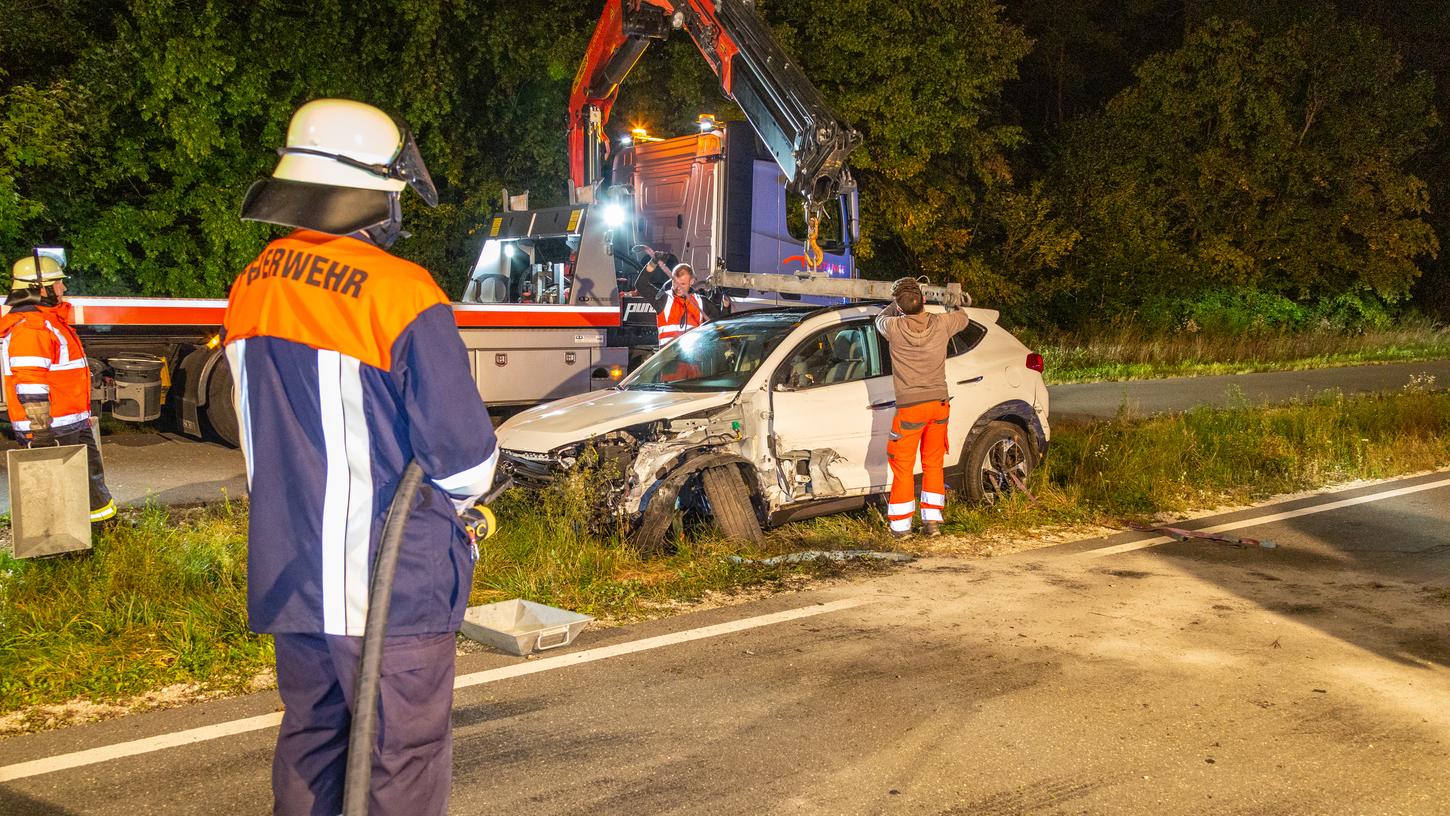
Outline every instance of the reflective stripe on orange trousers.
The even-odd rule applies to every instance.
[[[922,521],[942,521],[945,498],[944,460],[948,449],[947,433],[950,404],[946,401],[932,401],[896,409],[887,447],[887,454],[892,473],[892,483],[889,501],[888,514],[892,530],[899,532],[909,531],[915,508],[914,472],[919,447],[923,466],[921,502]]]

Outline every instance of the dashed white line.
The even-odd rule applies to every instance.
[[[455,678],[455,690],[621,656],[826,614],[872,603],[873,598],[849,598],[586,650],[523,662],[499,668],[462,675]],[[11,781],[275,727],[281,724],[282,713],[276,712],[8,765],[0,766],[0,782]]]

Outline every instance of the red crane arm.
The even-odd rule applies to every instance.
[[[619,86],[653,39],[662,39],[668,35],[669,16],[673,13],[675,4],[670,0],[606,0],[602,14],[596,25],[573,82],[569,101],[568,146],[571,184],[576,188],[590,185],[599,180],[602,158],[599,154],[607,139],[604,130],[617,97]]]
[[[602,179],[606,126],[620,84],[653,40],[666,39],[674,28],[684,28],[721,82],[721,90],[738,105],[790,181],[790,188],[817,206],[852,186],[844,157],[860,143],[860,134],[831,114],[819,92],[789,58],[747,0],[607,0],[571,89],[568,137],[571,182],[576,188],[591,185]]]

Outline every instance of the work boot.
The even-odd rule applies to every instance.
[[[891,530],[890,533],[893,539],[899,541],[908,539],[913,536],[913,531],[909,529],[905,531],[901,531]]]
[[[923,534],[928,537],[937,537],[941,535],[941,523],[934,521],[925,521],[923,524]]]

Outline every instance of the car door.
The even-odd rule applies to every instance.
[[[881,339],[869,320],[853,320],[815,331],[793,349],[773,374],[771,383],[772,421],[776,455],[784,484],[789,487],[793,501],[865,493],[885,482],[885,441],[891,419],[891,411],[873,408],[873,404],[891,400],[891,385],[883,364]]]

